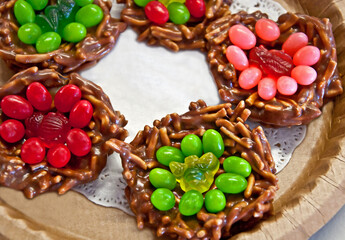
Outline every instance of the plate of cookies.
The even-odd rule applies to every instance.
[[[170,239],[290,239],[308,239],[336,214],[345,203],[344,178],[343,174],[345,150],[343,79],[345,63],[340,56],[344,50],[344,3],[340,1],[320,1],[316,4],[308,1],[258,0],[5,0],[0,3],[0,221],[0,238],[9,239]]]

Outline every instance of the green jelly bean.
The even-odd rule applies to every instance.
[[[169,4],[167,8],[169,13],[169,18],[173,23],[178,24],[185,24],[189,19],[190,18],[190,14],[188,8],[182,3],[177,2],[173,2]]]
[[[243,177],[240,175],[232,173],[223,173],[216,178],[215,183],[218,189],[225,193],[235,194],[243,192],[246,189],[247,185],[247,180]]]
[[[54,32],[49,32],[42,34],[38,39],[36,43],[36,49],[38,53],[45,53],[53,51],[59,48],[59,47],[61,43],[61,39],[60,35]]]
[[[33,23],[35,20],[35,13],[31,5],[27,2],[23,0],[18,0],[14,5],[14,14],[17,20],[20,25],[23,25],[27,23]]]
[[[87,5],[78,10],[75,17],[76,22],[78,22],[82,24],[86,27],[92,27],[97,25],[102,21],[103,17],[103,12],[101,8],[97,5],[93,4],[88,4],[90,5]]]
[[[49,20],[45,15],[41,14],[37,15],[36,14],[35,22],[41,29],[42,33],[51,32],[55,31],[54,30],[54,29]]]
[[[179,210],[182,215],[187,216],[191,216],[199,212],[201,209],[203,205],[204,200],[202,194],[199,192],[195,190],[191,190],[187,192],[181,197],[179,205]]]
[[[150,1],[154,1],[152,0],[134,0],[135,4],[141,7],[145,7]]]
[[[158,161],[159,162],[164,165],[169,167],[169,163],[172,162],[178,162],[183,163],[184,161],[185,156],[183,154],[180,149],[174,147],[168,146],[163,146],[158,149],[156,153],[156,157]]]
[[[38,11],[42,10],[47,6],[48,2],[48,0],[26,0],[32,7],[33,9]]]
[[[88,4],[92,4],[93,2],[93,0],[75,0],[75,2],[78,6],[82,7],[88,5]]]
[[[33,23],[27,23],[20,27],[18,31],[18,37],[20,40],[21,41],[26,44],[35,44],[42,33],[42,32],[40,28],[37,24]]]
[[[176,179],[174,175],[169,171],[165,169],[159,168],[155,168],[151,170],[149,175],[149,179],[152,185],[156,188],[166,188],[170,190],[172,190],[175,188],[176,184]]]
[[[195,155],[199,157],[201,157],[201,156],[203,152],[201,139],[196,135],[192,134],[189,134],[184,137],[181,142],[181,148],[182,152],[186,157],[188,156]]]
[[[166,6],[170,6],[168,5],[174,2],[185,3],[186,0],[159,0],[159,2],[161,2],[164,6],[168,7]]]
[[[158,188],[152,193],[151,198],[151,202],[155,208],[156,208],[161,211],[167,211],[173,208],[175,204],[175,197],[173,193],[168,189],[164,188]]]
[[[211,152],[218,158],[219,158],[223,155],[224,151],[224,142],[222,138],[222,137],[218,131],[212,129],[208,129],[204,134],[202,138],[203,147],[204,153]]]
[[[223,210],[225,210],[224,209],[226,205],[226,198],[223,192],[217,189],[213,189],[206,193],[205,198],[205,206],[207,211],[213,213],[217,213]]]
[[[63,39],[68,42],[76,43],[79,42],[85,38],[87,33],[85,26],[79,23],[73,22],[75,23],[71,23],[66,26],[63,31]]]
[[[236,156],[233,156],[226,158],[223,163],[223,167],[226,173],[233,173],[238,174],[244,177],[245,178],[249,176],[252,170],[251,165],[244,159]]]

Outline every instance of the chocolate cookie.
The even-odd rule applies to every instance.
[[[64,76],[51,69],[43,70],[33,67],[16,74],[5,85],[0,88],[0,97],[2,110],[0,116],[1,121],[0,130],[0,185],[24,191],[26,197],[31,198],[48,191],[56,191],[61,195],[77,185],[95,180],[106,164],[108,155],[113,151],[104,148],[104,143],[112,137],[123,141],[129,133],[123,128],[127,122],[120,112],[114,111],[108,97],[100,87],[74,73]],[[7,134],[9,129],[14,134]]]
[[[243,100],[233,110],[230,103],[226,103],[215,106],[206,106],[205,102],[200,101],[190,103],[190,111],[182,115],[174,113],[153,122],[154,127],[145,126],[144,130],[139,132],[129,145],[115,139],[108,140],[107,146],[121,153],[122,162],[124,170],[123,175],[128,185],[125,192],[132,210],[136,216],[139,229],[148,226],[157,230],[157,236],[165,236],[174,238],[193,239],[215,239],[226,238],[250,228],[261,219],[272,213],[272,202],[278,187],[274,164],[267,140],[261,127],[250,130],[245,122],[251,112],[245,108]],[[153,185],[154,180],[150,173],[152,170],[169,171],[169,167],[158,159],[157,150],[164,146],[171,146],[180,149],[182,139],[190,134],[200,137],[211,128],[220,133],[224,142],[225,150],[219,158],[220,165],[215,175],[216,180],[211,183],[207,193],[216,188],[221,189],[217,184],[218,178],[223,175],[226,170],[223,164],[229,156],[240,156],[250,164],[252,171],[248,178],[248,184],[241,193],[233,194],[225,193],[224,210],[212,213],[204,207],[194,215],[186,216],[180,212],[181,197],[186,195],[180,182],[171,190],[176,200],[170,210],[161,211],[156,208],[151,200],[155,189]],[[199,193],[201,200],[203,195]],[[160,202],[165,204],[166,200]],[[199,167],[204,164],[200,163]]]
[[[278,126],[288,126],[306,124],[320,115],[321,111],[320,109],[324,104],[343,92],[341,81],[337,68],[337,62],[336,47],[332,31],[332,26],[328,19],[322,19],[302,14],[287,13],[280,16],[276,24],[280,29],[280,37],[272,41],[264,40],[257,35],[256,23],[262,19],[267,19],[267,15],[260,12],[255,12],[251,14],[244,12],[240,12],[235,14],[225,16],[214,21],[207,27],[205,36],[208,41],[208,60],[213,76],[218,88],[221,99],[226,102],[237,103],[245,99],[246,106],[252,113],[250,117],[253,120],[261,122],[266,124]],[[259,85],[249,89],[245,89],[240,86],[239,79],[241,71],[235,69],[234,65],[229,62],[226,56],[226,51],[228,47],[233,45],[229,38],[229,29],[238,24],[244,26],[250,31],[254,33],[257,39],[256,46],[257,54],[253,58],[252,50],[243,50],[249,60],[249,64],[253,63],[263,51],[270,52],[274,49],[280,50],[272,54],[275,55],[280,55],[279,60],[283,58],[287,51],[281,51],[283,45],[292,34],[299,33],[303,34],[306,39],[305,45],[309,47],[315,47],[319,49],[319,59],[315,64],[311,63],[309,70],[316,72],[315,77],[315,81],[311,83],[299,83],[298,88],[295,80],[294,84],[295,92],[293,95],[279,93],[279,85],[277,94],[271,99],[266,100],[259,96],[258,91]],[[289,59],[279,66],[285,67],[284,63],[291,64],[293,60],[292,66],[298,65],[295,60],[295,55],[288,56]],[[261,63],[265,60],[268,66],[271,59],[260,59]],[[268,67],[275,68],[276,61]],[[263,71],[263,75],[270,77],[268,73]],[[275,81],[277,85],[279,80],[277,77]],[[289,65],[288,72],[292,70]]]
[[[182,24],[175,24],[170,20],[162,24],[157,24],[150,21],[145,13],[144,7],[141,7],[136,4],[134,0],[130,0],[126,1],[122,0],[118,0],[117,2],[126,4],[125,8],[121,11],[121,16],[124,22],[128,23],[139,35],[138,40],[141,41],[146,41],[148,45],[161,45],[173,51],[178,51],[181,49],[205,49],[205,41],[204,37],[205,29],[210,21],[218,18],[228,12],[229,12],[229,7],[233,1],[230,0],[208,0],[204,2],[204,0],[200,0],[204,5],[204,14],[200,17],[193,17],[191,12],[191,16],[187,22]],[[159,3],[163,2],[167,5],[175,1],[159,1]],[[163,4],[161,4],[161,8],[165,8]],[[168,14],[168,10],[166,10],[166,14]]]
[[[112,50],[120,34],[126,29],[127,25],[117,19],[110,17],[110,11],[112,4],[109,0],[106,1],[94,0],[93,4],[98,5],[103,12],[103,18],[99,24],[91,27],[87,27],[86,37],[79,41],[70,40],[72,42],[63,41],[58,49],[43,53],[38,53],[34,45],[24,43],[19,39],[17,34],[20,26],[14,14],[14,6],[18,0],[5,0],[0,3],[0,57],[4,59],[8,66],[17,71],[19,71],[33,66],[37,66],[41,69],[50,68],[60,72],[66,73],[78,71],[90,67],[98,62],[102,58]],[[52,27],[56,32],[58,27],[62,39],[63,37],[58,22],[63,21],[59,19],[58,13],[54,12],[45,14],[52,14],[51,18],[56,20],[47,21],[43,10],[34,12],[39,16],[45,19],[41,20],[48,26],[41,26],[42,33],[45,32],[43,28]],[[57,3],[64,1],[49,0],[49,4],[54,5],[53,8],[55,8]],[[73,28],[71,32],[76,33],[81,29]],[[63,15],[67,12],[62,8]],[[66,4],[71,0],[65,0]],[[50,29],[45,31],[54,31]]]

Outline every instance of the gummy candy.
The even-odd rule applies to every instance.
[[[210,152],[203,155],[199,158],[195,155],[190,156],[185,158],[185,162],[183,163],[175,162],[171,162],[169,165],[171,171],[176,178],[177,182],[179,182],[182,190],[186,192],[192,190],[196,190],[202,193],[208,190],[212,184],[214,180],[214,176],[218,170],[220,164],[218,158],[212,153]]]

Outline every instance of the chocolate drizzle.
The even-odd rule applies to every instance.
[[[119,35],[126,29],[127,25],[119,20],[110,17],[111,1],[94,0],[94,4],[99,5],[103,11],[104,17],[102,21],[97,27],[89,28],[86,38],[77,44],[71,43],[64,43],[55,51],[43,54],[38,54],[33,46],[22,43],[17,36],[17,32],[19,28],[13,13],[13,6],[17,0],[5,0],[0,3],[0,55],[10,67],[16,71],[20,71],[29,67],[36,66],[41,69],[50,68],[63,73],[74,72],[87,68],[97,63],[103,57],[110,52],[114,46]],[[56,1],[50,0],[49,4],[55,4]]]
[[[237,103],[244,100],[248,109],[252,111],[251,119],[270,125],[283,126],[288,126],[306,124],[321,114],[320,108],[327,102],[343,92],[342,83],[337,68],[337,62],[336,47],[331,24],[328,19],[320,19],[302,14],[287,13],[279,17],[278,22],[281,33],[280,38],[273,42],[266,42],[258,38],[258,45],[263,45],[270,49],[280,49],[285,40],[294,32],[303,32],[307,34],[310,44],[319,48],[321,52],[321,59],[314,67],[318,74],[315,82],[307,86],[299,86],[298,91],[292,96],[284,96],[279,94],[271,100],[265,101],[258,96],[256,88],[249,90],[245,90],[239,87],[238,82],[238,74],[231,63],[229,63],[225,55],[225,49],[231,44],[228,35],[228,31],[230,27],[236,24],[242,24],[248,27],[253,33],[256,21],[262,18],[267,18],[267,15],[257,11],[251,14],[242,11],[232,15],[227,15],[214,21],[207,27],[205,36],[208,41],[208,61],[222,100],[226,102]]]
[[[133,0],[117,0],[118,3],[124,3],[125,7],[121,13],[121,18],[139,34],[138,41],[146,41],[148,45],[161,45],[173,51],[178,51],[181,49],[198,49],[205,50],[206,45],[204,36],[206,28],[209,22],[222,16],[227,12],[229,12],[229,7],[233,0],[210,0],[206,1],[206,10],[205,17],[198,19],[192,17],[187,23],[178,25],[171,22],[166,23],[161,25],[157,25],[148,20],[146,16],[143,8],[136,5]]]
[[[261,127],[250,130],[245,123],[250,113],[242,100],[233,110],[230,103],[226,103],[215,106],[208,106],[202,101],[190,103],[190,111],[182,115],[174,113],[153,122],[154,127],[145,126],[143,131],[139,132],[130,144],[114,139],[107,141],[106,146],[120,153],[124,170],[123,175],[128,185],[125,192],[132,210],[136,215],[138,228],[141,229],[146,225],[156,229],[158,237],[164,236],[182,239],[217,239],[229,237],[239,232],[244,231],[251,227],[261,219],[269,215],[272,211],[272,201],[278,188],[274,165],[269,145]],[[155,209],[150,200],[151,195],[155,188],[151,185],[148,177],[150,170],[157,167],[166,168],[156,160],[155,153],[162,146],[173,146],[179,148],[182,138],[191,133],[201,136],[208,129],[215,129],[221,133],[225,144],[225,152],[220,158],[221,165],[225,158],[232,155],[240,156],[249,162],[253,170],[248,179],[248,186],[244,193],[235,195],[226,194],[227,201],[225,210],[216,214],[209,213],[203,208],[196,216],[185,217],[180,214],[178,208],[178,203],[184,192],[180,188],[178,183],[173,191],[177,202],[174,208],[165,212]],[[222,164],[216,176],[224,172]],[[211,189],[216,188],[213,182]]]
[[[112,153],[110,149],[105,147],[105,142],[111,138],[123,140],[128,136],[127,130],[123,128],[127,122],[121,113],[113,110],[112,106],[108,97],[99,86],[82,78],[78,74],[74,73],[67,76],[63,76],[55,71],[50,69],[39,71],[37,67],[33,67],[14,75],[4,86],[0,88],[0,101],[5,96],[13,94],[23,96],[25,96],[25,92],[28,85],[33,82],[39,82],[46,86],[49,92],[54,96],[58,89],[67,84],[73,84],[79,87],[82,93],[82,98],[90,101],[94,108],[94,112],[89,126],[84,129],[90,137],[92,142],[92,148],[90,153],[83,157],[72,156],[71,160],[66,167],[58,169],[51,166],[45,160],[37,165],[29,165],[24,163],[20,157],[20,151],[23,141],[13,144],[6,143],[0,138],[0,185],[5,186],[23,191],[26,197],[31,198],[48,191],[57,191],[61,195],[76,185],[88,182],[96,179],[106,163],[108,155]],[[1,122],[8,118],[1,113],[0,116]]]

